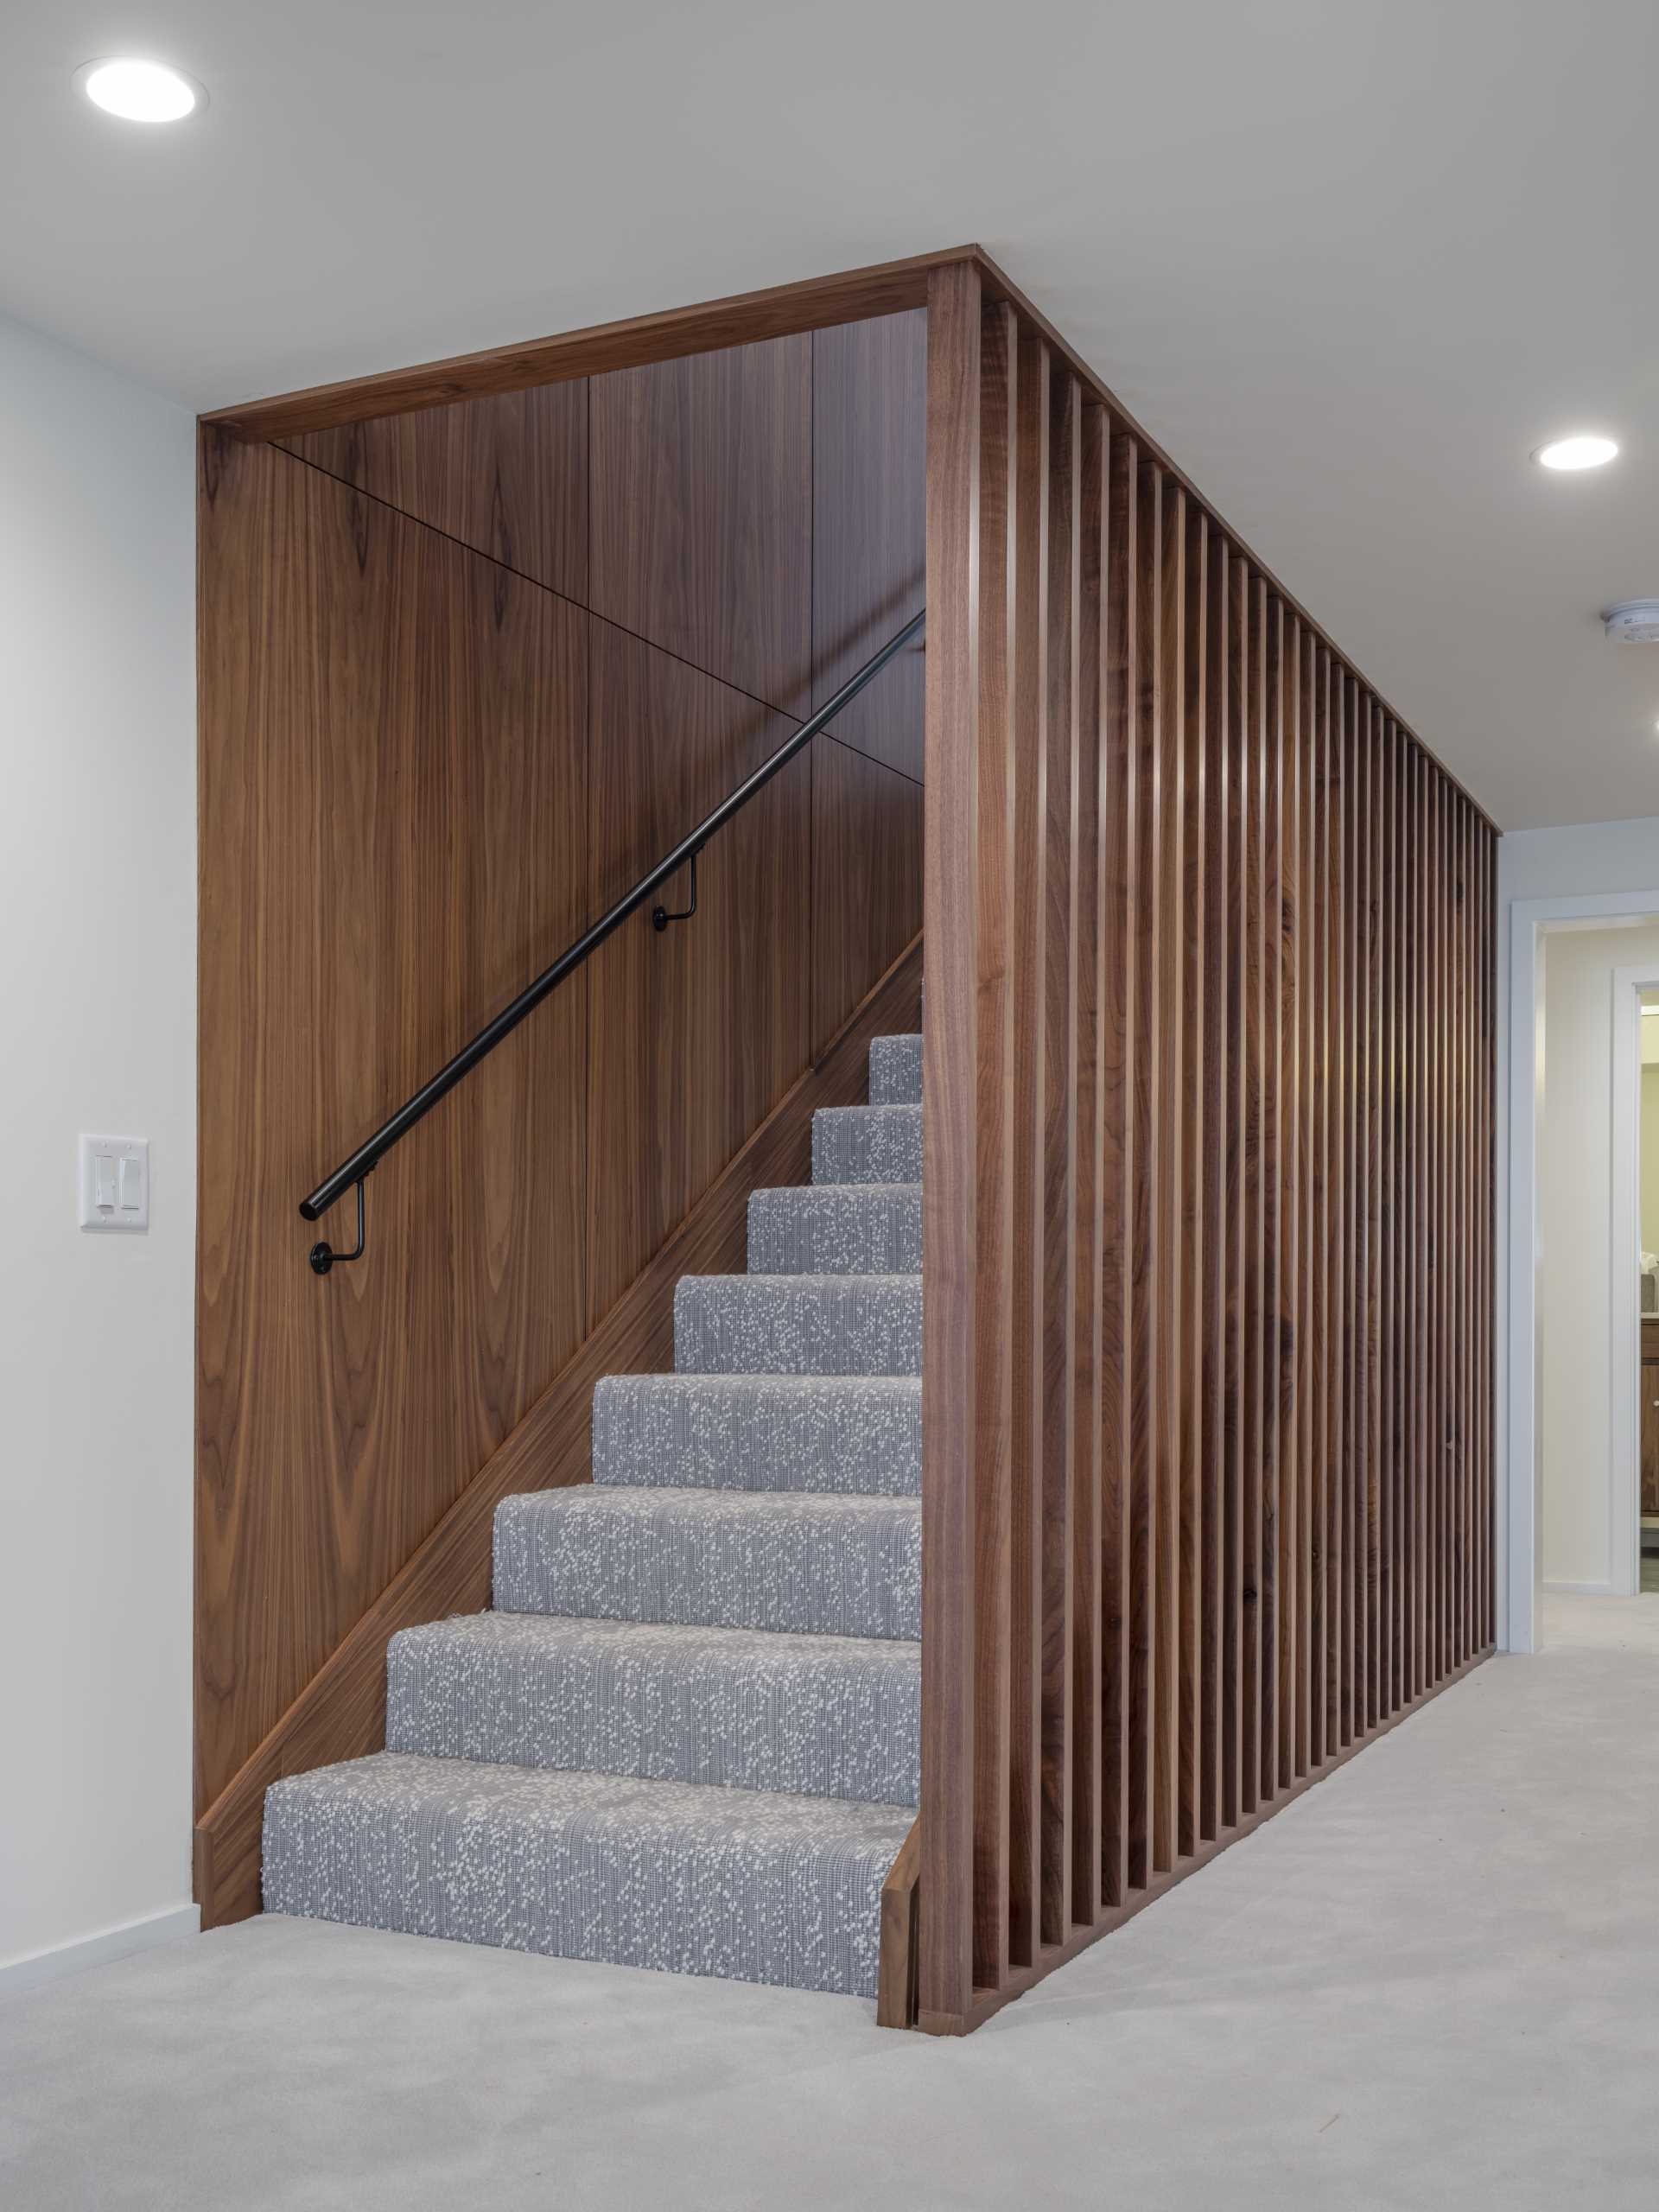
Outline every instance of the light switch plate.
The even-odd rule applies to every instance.
[[[83,1135],[79,1136],[78,1189],[79,1228],[86,1234],[132,1234],[147,1232],[149,1215],[149,1140],[125,1137]]]

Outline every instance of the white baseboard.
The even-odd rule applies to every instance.
[[[1546,1594],[1558,1594],[1609,1597],[1614,1594],[1611,1582],[1607,1580],[1592,1581],[1545,1580],[1541,1586]]]
[[[179,1904],[122,1924],[0,1963],[0,1995],[8,1995],[107,1963],[156,1945],[200,1933],[200,1909],[193,1903]]]

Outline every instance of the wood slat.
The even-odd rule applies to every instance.
[[[970,264],[936,271],[929,282],[927,556],[931,607],[925,704],[925,770],[934,794],[926,811],[924,913],[930,974],[923,1009],[924,1090],[938,1103],[924,1122],[924,1244],[930,1289],[925,1302],[923,1397],[923,1730],[918,2016],[923,2025],[960,2021],[969,2012],[973,1991],[974,1749],[976,1682],[975,1483],[963,1478],[974,1463],[977,1406],[979,957],[978,933],[979,612],[982,302],[978,276]]]
[[[1014,1010],[1012,1487],[1010,1959],[1031,1965],[1040,1942],[1044,1464],[1046,1433],[1045,1389],[1045,1089],[1046,1071],[1046,945],[1047,834],[1051,376],[1047,348],[1024,329],[1018,340],[1013,684],[1017,772],[1014,797],[1014,921],[1012,943]]]
[[[1157,1669],[1160,1657],[1154,1606],[1160,1561],[1156,1473],[1160,1444],[1160,1369],[1164,1334],[1160,1290],[1158,1217],[1164,1127],[1160,1000],[1166,896],[1162,865],[1163,788],[1159,727],[1162,549],[1161,476],[1154,466],[1140,462],[1135,470],[1133,795],[1137,897],[1133,921],[1134,992],[1136,1011],[1133,1121],[1131,1375],[1129,1614],[1129,1884],[1147,1887],[1154,1871],[1159,1717]]]
[[[1246,1724],[1247,1686],[1246,1638],[1254,1633],[1254,1587],[1247,1588],[1247,1540],[1254,1524],[1247,1504],[1249,1479],[1256,1464],[1249,1422],[1254,1402],[1246,1370],[1253,1327],[1251,1121],[1255,1109],[1250,1058],[1256,918],[1249,890],[1252,818],[1248,734],[1249,586],[1248,563],[1231,551],[1213,563],[1226,594],[1225,715],[1227,957],[1225,1173],[1226,1209],[1223,1295],[1225,1307],[1224,1613],[1221,1819],[1224,1827],[1235,1824],[1246,1810],[1245,1771],[1249,1744]]]
[[[925,2024],[968,2029],[1325,1774],[1482,1656],[1490,1633],[1491,830],[1158,455],[1122,433],[1046,331],[1006,305],[986,311],[978,345],[976,827],[961,871],[979,922],[973,997],[978,1211],[971,1229],[997,1280],[976,1287],[974,1669],[972,1986],[966,2010],[922,2007]],[[927,1308],[951,1294],[929,1243]],[[930,1088],[927,1173],[946,1136]]]
[[[1206,525],[1202,512],[1193,502],[1185,511],[1180,652],[1182,656],[1179,741],[1181,750],[1181,1075],[1179,1090],[1181,1146],[1175,1249],[1179,1294],[1179,1450],[1177,1689],[1179,1763],[1176,1847],[1179,1856],[1192,1855],[1200,1833],[1204,1762],[1202,1716],[1205,1446],[1205,720]]]
[[[1011,1492],[1014,999],[1010,979],[1014,868],[1014,750],[1010,660],[1014,628],[1016,330],[1010,310],[996,302],[983,305],[981,334],[977,550],[979,585],[976,861],[977,1194],[975,1297],[976,1363],[975,1456],[976,1686],[973,1754],[974,1809],[973,1980],[977,1986],[1001,1986],[1008,1967],[1010,1813]]]
[[[1071,1513],[1071,1919],[1092,1926],[1103,1903],[1102,1777],[1104,1663],[1102,1318],[1105,1248],[1104,957],[1106,943],[1108,766],[1104,748],[1107,550],[1106,461],[1109,433],[1104,409],[1085,403],[1079,425],[1077,563],[1075,1092],[1074,1191],[1073,1478]]]
[[[1233,1219],[1228,1124],[1235,1027],[1230,990],[1233,916],[1231,839],[1235,821],[1230,760],[1230,550],[1226,539],[1199,518],[1205,539],[1202,588],[1205,666],[1198,820],[1204,849],[1202,1151],[1200,1261],[1195,1290],[1201,1325],[1201,1740],[1198,1832],[1201,1840],[1214,1840],[1223,1827],[1230,1701],[1236,1678],[1230,1629],[1236,1610],[1229,1565],[1236,1535],[1229,1509],[1228,1471],[1236,1378],[1230,1376],[1232,1267],[1230,1236]]]
[[[1108,430],[1105,461],[1106,503],[1105,588],[1102,623],[1103,897],[1102,1033],[1101,1478],[1103,1699],[1102,1746],[1102,1898],[1107,1908],[1125,1905],[1131,1885],[1132,1762],[1133,1716],[1131,1656],[1134,1484],[1132,1449],[1143,1338],[1135,1240],[1138,1051],[1136,998],[1141,929],[1137,643],[1138,461],[1134,442]]]
[[[1153,1798],[1153,1866],[1157,1872],[1170,1871],[1180,1849],[1183,1679],[1180,1629],[1185,1602],[1181,1552],[1186,1304],[1182,1256],[1184,1198],[1185,933],[1183,917],[1185,897],[1185,493],[1162,479],[1160,471],[1160,562],[1154,588],[1159,600],[1156,685],[1160,832],[1157,859],[1162,922],[1155,989],[1160,1136],[1153,1232],[1161,1248],[1156,1305],[1160,1385],[1154,1405],[1154,1481],[1157,1566],[1151,1598],[1156,1638]]]
[[[1065,1942],[1071,1926],[1071,1743],[1077,1296],[1075,1260],[1077,1126],[1077,790],[1079,763],[1081,391],[1070,372],[1057,369],[1051,376],[1049,412],[1045,734],[1048,750],[1043,823],[1043,905],[1039,921],[1044,1001],[1041,1133],[1042,1276],[1040,1315],[1041,1474],[1036,1505],[1039,1554],[1040,1941],[1051,1946]]]

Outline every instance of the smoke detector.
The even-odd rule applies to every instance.
[[[1603,617],[1606,633],[1613,641],[1644,644],[1659,644],[1659,599],[1643,599],[1620,603],[1605,611]]]

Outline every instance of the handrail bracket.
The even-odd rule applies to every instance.
[[[693,918],[697,911],[697,855],[695,851],[690,857],[690,898],[688,908],[673,912],[659,903],[653,910],[651,917],[653,927],[658,933],[664,932],[671,923],[679,922]]]
[[[320,1276],[327,1274],[334,1265],[358,1260],[363,1256],[365,1243],[365,1184],[367,1177],[364,1175],[356,1179],[357,1213],[357,1243],[353,1250],[343,1252],[334,1250],[326,1240],[317,1242],[308,1255],[311,1269]]]

